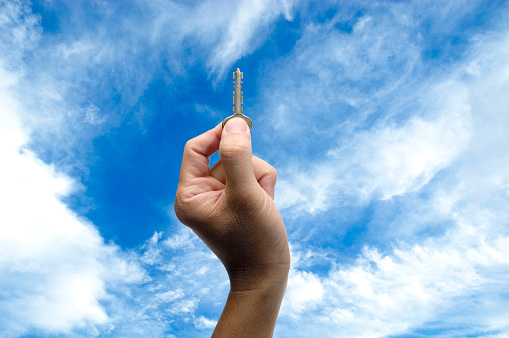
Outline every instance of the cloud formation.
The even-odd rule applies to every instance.
[[[338,207],[338,203],[369,204],[381,199],[364,233],[357,234],[369,243],[374,236],[393,242],[379,247],[366,244],[358,259],[351,264],[337,261],[337,265],[313,282],[320,284],[309,289],[323,291],[323,297],[317,297],[305,313],[298,304],[299,297],[290,292],[287,296],[283,314],[289,317],[314,316],[308,328],[329,336],[340,335],[355,337],[418,334],[431,329],[444,335],[457,336],[484,334],[502,336],[508,332],[507,300],[499,295],[507,294],[508,260],[507,201],[509,203],[507,165],[507,134],[501,131],[509,123],[506,108],[509,102],[505,93],[509,90],[508,35],[505,27],[504,33],[476,35],[466,57],[440,77],[422,85],[410,98],[419,104],[413,114],[398,122],[383,117],[369,129],[358,132],[348,140],[338,139],[339,147],[331,147],[321,160],[291,170],[283,184],[280,206],[288,209],[290,213],[303,211],[314,213]],[[305,268],[298,268],[289,285],[300,283],[299,271]],[[278,333],[289,337],[290,326],[283,325]],[[387,107],[389,116],[397,109],[391,101]],[[310,290],[304,289],[299,295],[312,294]],[[396,202],[400,207],[393,211]]]
[[[25,147],[30,131],[23,122],[23,105],[17,100],[19,96],[16,90],[26,73],[20,59],[23,49],[28,49],[38,36],[37,18],[26,12],[27,6],[16,3],[8,3],[2,9],[1,16],[2,32],[6,26],[12,34],[10,39],[6,38],[7,33],[2,35],[3,50],[7,51],[0,60],[0,85],[1,137],[0,154],[3,164],[0,170],[0,202],[2,209],[0,216],[0,287],[2,291],[0,324],[2,331],[10,336],[22,335],[29,332],[52,333],[69,333],[77,327],[92,335],[94,326],[106,324],[109,318],[101,302],[107,295],[107,284],[121,280],[126,284],[142,282],[145,273],[136,262],[127,259],[115,245],[105,243],[94,226],[68,209],[61,199],[72,192],[77,186],[71,178],[56,171],[54,166],[43,163],[34,153]]]
[[[0,170],[0,202],[2,209],[0,216],[0,283],[3,294],[1,302],[1,326],[3,331],[15,336],[36,329],[45,332],[70,332],[74,328],[105,324],[109,319],[100,301],[106,297],[106,286],[108,282],[121,279],[128,283],[143,281],[144,272],[136,262],[130,262],[124,259],[116,246],[106,244],[95,227],[69,210],[60,199],[72,191],[74,183],[69,177],[56,172],[53,166],[45,164],[22,145],[28,138],[19,119],[18,104],[12,98],[11,88],[17,81],[17,75],[0,68],[0,109],[2,113],[0,154],[3,164]]]
[[[232,5],[227,1],[201,1],[193,4],[174,1],[130,2],[128,6],[111,3],[45,3],[46,8],[61,13],[54,32],[45,31],[43,20],[23,1],[7,1],[0,8],[0,154],[3,164],[0,168],[0,300],[0,327],[11,336],[33,334],[178,336],[184,332],[194,335],[210,335],[222,308],[229,288],[226,272],[207,247],[170,215],[164,231],[158,230],[130,250],[104,241],[99,227],[70,209],[62,200],[87,187],[78,182],[90,168],[94,140],[124,125],[136,125],[140,134],[150,131],[146,120],[159,113],[146,106],[146,93],[161,85],[171,95],[194,80],[193,66],[214,84],[237,62],[264,48],[264,43],[281,29],[297,30],[295,44],[288,42],[288,53],[260,60],[256,81],[260,95],[254,108],[260,132],[252,131],[260,154],[278,167],[277,202],[284,214],[292,245],[292,271],[275,335],[281,338],[315,335],[349,337],[419,335],[432,331],[451,336],[480,335],[502,336],[509,332],[508,293],[509,203],[508,144],[509,41],[506,6],[487,5],[480,1],[452,1],[439,4],[415,2],[312,3],[292,1],[242,1]],[[193,103],[197,114],[213,114],[216,108],[205,99]],[[174,138],[157,141],[171,143],[182,137],[177,131]]]

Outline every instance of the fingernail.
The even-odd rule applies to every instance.
[[[246,122],[241,118],[232,118],[225,124],[224,131],[228,133],[233,133],[237,132],[238,133],[242,133],[247,132],[249,128]]]

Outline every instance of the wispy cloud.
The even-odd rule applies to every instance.
[[[372,128],[358,131],[347,140],[338,140],[340,147],[332,147],[324,154],[322,159],[316,161],[309,167],[300,165],[296,168],[282,169],[287,174],[280,184],[278,199],[281,208],[293,207],[296,211],[305,210],[312,213],[318,210],[322,211],[338,205],[338,198],[345,203],[367,203],[373,198],[387,199],[409,192],[418,190],[432,179],[435,174],[455,160],[465,149],[470,137],[471,116],[466,87],[448,80],[434,87],[426,96],[433,100],[433,106],[424,108],[430,111],[425,118],[419,116],[411,117],[404,122],[383,123]]]
[[[476,89],[465,76],[465,64],[471,62],[464,59],[459,64],[447,65],[440,59],[429,61],[425,55],[428,42],[420,33],[429,14],[423,14],[420,7],[397,4],[387,4],[379,8],[362,7],[357,11],[340,12],[324,24],[309,24],[292,53],[282,61],[275,62],[272,76],[279,80],[267,88],[264,104],[268,112],[263,118],[271,127],[266,132],[279,146],[273,152],[286,155],[274,157],[286,165],[278,165],[280,176],[278,203],[283,208],[291,207],[293,211],[306,210],[312,213],[326,210],[346,200],[367,203],[373,198],[386,199],[419,189],[431,180],[436,173],[449,165],[465,151],[470,139],[475,118],[472,114],[469,98]],[[473,9],[468,6],[455,15],[460,17]],[[291,73],[293,67],[298,67],[299,73]],[[311,160],[300,161],[301,156]]]
[[[432,76],[418,85],[405,82],[414,93],[404,92],[411,104],[392,97],[383,103],[385,110],[375,121],[347,137],[342,133],[335,139],[316,130],[312,131],[315,146],[320,140],[332,140],[321,158],[307,164],[299,162],[297,169],[283,167],[283,193],[279,195],[279,203],[290,215],[300,211],[312,213],[337,208],[345,204],[369,203],[380,198],[381,209],[397,196],[398,211],[375,210],[364,230],[356,235],[369,243],[369,236],[375,236],[385,244],[381,247],[366,245],[356,262],[339,263],[326,274],[315,275],[306,285],[301,275],[306,269],[297,267],[289,283],[289,291],[302,284],[300,293],[289,292],[285,301],[283,316],[294,318],[291,322],[328,336],[342,335],[352,337],[382,336],[404,334],[418,334],[432,330],[442,335],[458,336],[483,334],[496,336],[508,332],[507,298],[498,296],[507,294],[507,274],[509,234],[507,230],[508,202],[507,148],[508,136],[502,130],[509,124],[506,108],[509,104],[506,93],[509,89],[508,38],[505,25],[501,33],[472,35],[472,44],[465,57],[438,76]],[[298,299],[314,292],[324,293],[319,297],[309,297],[308,312],[302,312]],[[281,336],[289,336],[295,333],[285,322],[278,332]],[[310,326],[294,319],[313,316]],[[354,116],[353,123],[365,122],[364,116]],[[376,216],[386,213],[396,218],[384,217],[379,221]],[[430,227],[440,227],[431,232],[425,232]],[[313,81],[309,86],[321,86]],[[407,114],[398,113],[404,107]]]
[[[400,227],[418,221],[412,214],[432,211],[439,217],[447,217],[452,222],[443,235],[425,238],[417,244],[410,245],[401,242],[383,253],[374,247],[365,247],[361,255],[354,264],[342,264],[332,269],[326,277],[313,276],[306,284],[298,273],[292,274],[282,315],[291,317],[314,316],[313,321],[325,333],[331,335],[340,333],[347,336],[381,336],[412,332],[428,322],[434,322],[433,327],[458,335],[475,334],[481,332],[507,332],[509,324],[506,307],[508,301],[495,295],[507,294],[507,274],[509,234],[506,227],[507,208],[499,209],[498,205],[507,203],[509,196],[499,194],[508,188],[504,185],[485,185],[483,190],[489,189],[499,197],[494,200],[494,205],[483,205],[469,194],[476,188],[474,182],[466,181],[452,189],[446,192],[441,188],[429,199],[421,199],[421,204],[408,205],[409,218],[401,220]],[[311,303],[304,310],[299,304],[303,299]],[[425,204],[430,204],[434,210],[426,209]],[[300,286],[299,293],[292,292]],[[321,297],[311,297],[318,292]]]
[[[226,272],[218,260],[200,240],[188,229],[179,224],[174,233],[157,232],[138,249],[132,252],[147,272],[147,279],[141,284],[112,283],[108,290],[111,294],[105,306],[112,319],[107,323],[115,328],[110,330],[113,334],[121,336],[136,332],[142,335],[155,336],[173,334],[178,335],[183,328],[187,331],[199,335],[211,334],[226,298],[229,287]]]
[[[296,294],[291,291],[303,283],[301,277],[293,276],[290,285],[282,315],[292,317],[313,316],[313,323],[327,328],[328,335],[339,334],[353,337],[394,335],[411,331],[430,321],[443,328],[452,327],[451,323],[462,316],[464,330],[471,334],[477,332],[478,327],[482,327],[487,331],[498,332],[508,330],[509,322],[501,319],[507,316],[499,312],[505,301],[494,301],[493,295],[507,293],[507,286],[501,282],[506,278],[505,274],[500,275],[500,268],[507,265],[507,246],[509,237],[480,241],[479,238],[485,237],[485,233],[475,231],[475,225],[463,225],[448,233],[446,238],[435,240],[429,240],[422,244],[407,248],[404,246],[387,255],[381,254],[375,249],[366,247],[360,259],[352,266],[333,270],[327,278],[311,281]],[[306,311],[299,305],[302,301],[302,297],[307,297],[310,303],[305,307]],[[464,236],[465,230],[469,230],[472,234]],[[319,291],[321,297],[311,297]],[[491,322],[492,317],[498,318],[496,323]],[[489,308],[488,304],[494,304],[493,310]]]
[[[86,174],[87,169],[83,159],[89,156],[94,139],[123,124],[139,125],[142,133],[145,128],[145,121],[151,119],[153,113],[144,106],[144,96],[153,81],[165,82],[170,89],[181,84],[193,67],[203,67],[210,78],[221,79],[235,61],[255,50],[265,39],[274,21],[281,17],[291,20],[292,1],[246,1],[233,4],[227,1],[204,1],[188,4],[162,1],[146,2],[133,1],[126,6],[110,3],[98,3],[92,7],[87,2],[68,4],[44,3],[48,11],[57,10],[62,13],[56,24],[60,28],[54,39],[42,31],[39,18],[31,13],[29,5],[9,1],[3,11],[5,54],[10,55],[9,62],[18,63],[28,76],[21,78],[16,95],[23,106],[23,121],[31,127],[31,147],[39,153],[51,156],[51,161],[72,174]],[[93,12],[97,19],[93,26],[84,20],[84,12]]]
[[[234,10],[227,15],[228,26],[221,38],[219,45],[214,49],[210,60],[209,65],[213,71],[222,74],[237,60],[246,55],[254,51],[265,39],[269,32],[269,28],[274,20],[283,14],[286,20],[294,20],[291,11],[293,0],[280,0],[276,1],[258,0],[256,1],[243,1],[236,4]]]

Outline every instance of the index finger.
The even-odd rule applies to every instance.
[[[180,174],[181,180],[198,177],[207,177],[209,174],[209,157],[219,150],[219,146],[221,138],[222,128],[220,123],[216,127],[188,141],[185,146],[184,151]]]

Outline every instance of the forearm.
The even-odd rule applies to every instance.
[[[287,277],[276,282],[266,284],[262,287],[249,290],[235,291],[230,291],[226,304],[212,337],[272,337],[277,318],[286,287]]]

